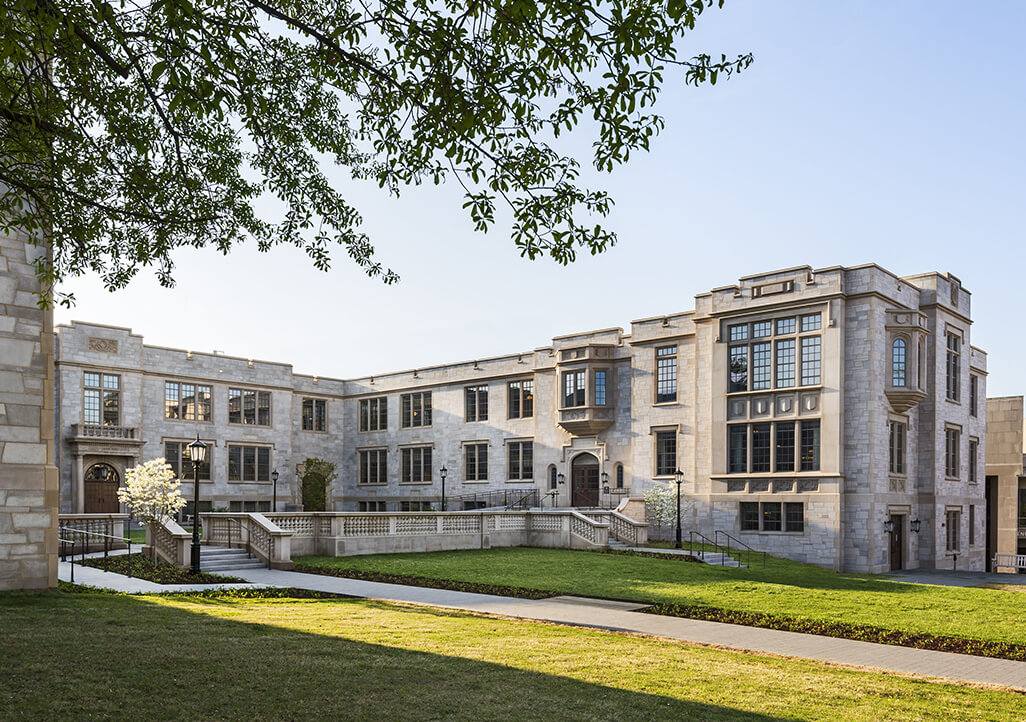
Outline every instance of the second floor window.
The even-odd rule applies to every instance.
[[[194,475],[189,448],[189,442],[177,442],[167,441],[165,445],[164,457],[167,462],[174,470],[178,478],[187,481],[192,480]],[[201,480],[211,480],[212,444],[208,443],[206,460],[198,467],[198,475]]]
[[[974,417],[978,416],[978,384],[979,378],[975,375],[970,375],[970,415]]]
[[[889,473],[894,474],[905,474],[905,425],[898,422],[890,422],[889,445]]]
[[[83,401],[83,420],[84,424],[111,426],[120,426],[120,376],[105,373],[85,372],[83,379],[84,392]]]
[[[379,431],[387,429],[387,397],[378,397],[380,398],[363,399],[359,401],[359,432]]]
[[[257,482],[263,482],[270,481],[270,449],[266,447],[240,446],[228,445],[228,481]]]
[[[211,421],[211,399],[212,391],[211,386],[184,382],[165,381],[165,418],[173,419],[207,421]]]
[[[978,441],[972,438],[969,442],[968,475],[968,481],[971,483],[977,483],[978,446]]]
[[[727,427],[727,473],[757,473],[807,471],[818,471],[820,467],[820,420],[749,424],[732,424]]]
[[[605,406],[607,402],[607,372],[603,370],[598,370],[594,372],[594,404],[597,406]]]
[[[583,370],[567,371],[563,375],[563,385],[564,389],[563,402],[563,407],[568,408],[586,406],[586,371]]]
[[[677,401],[677,346],[668,346],[656,349],[657,368],[656,373],[656,403],[668,403]]]
[[[488,445],[483,443],[481,444],[469,444],[464,447],[465,464],[464,473],[464,477],[465,481],[486,481],[488,478]]]
[[[488,418],[488,386],[472,386],[465,388],[465,421],[469,422],[478,421],[486,421]]]
[[[902,387],[906,386],[906,342],[902,339],[895,339],[892,344],[892,358],[891,362],[892,374],[891,384],[895,387]]]
[[[945,429],[945,476],[955,478],[959,476],[960,468],[959,450],[960,442],[960,431],[956,429]]]
[[[959,401],[960,350],[961,346],[961,339],[957,334],[949,333],[947,339],[946,386],[946,399],[953,401]]]
[[[387,449],[366,449],[358,451],[358,485],[379,485],[387,483]]]
[[[228,394],[229,424],[236,424],[264,426],[271,426],[271,392],[247,389],[229,388]]]
[[[677,468],[677,431],[662,431],[656,433],[656,467],[655,472],[656,476],[673,476]]]
[[[432,481],[432,447],[408,447],[400,449],[400,483],[428,483]]]
[[[527,418],[533,416],[533,380],[524,380],[522,381],[513,381],[508,384],[508,418]]]
[[[302,429],[305,431],[317,431],[322,432],[327,430],[326,417],[326,401],[322,399],[308,399],[302,400]]]
[[[427,427],[432,425],[432,392],[419,392],[417,393],[405,394],[401,396],[401,428]]]

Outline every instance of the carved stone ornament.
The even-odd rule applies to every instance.
[[[118,340],[95,337],[89,337],[87,346],[89,351],[111,354],[118,354]]]

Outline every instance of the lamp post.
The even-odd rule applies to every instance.
[[[276,488],[277,482],[279,478],[279,472],[275,469],[271,475],[273,486],[272,500],[272,504],[271,511],[276,513]]]
[[[682,535],[680,509],[681,507],[681,488],[684,478],[684,473],[678,468],[674,473],[674,478],[677,488],[676,523],[675,549],[682,549]]]
[[[610,502],[609,493],[610,493],[609,482],[609,476],[608,472],[604,471],[601,474],[602,491],[604,496],[606,496],[607,502],[608,504]],[[607,508],[611,508],[611,504],[610,506]]]
[[[193,522],[191,556],[191,570],[195,575],[200,573],[199,508],[199,468],[206,460],[207,445],[201,442],[197,434],[196,440],[188,445],[194,475]]]
[[[559,493],[559,489],[558,487],[565,484],[565,476],[562,472],[558,472],[556,477],[557,481],[557,487],[551,492],[552,498],[552,505],[555,509],[557,498]]]
[[[444,465],[440,470],[441,486],[441,508],[440,510],[444,512],[446,510],[445,499],[445,484],[447,473],[447,469]]]

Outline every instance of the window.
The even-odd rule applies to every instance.
[[[384,501],[360,501],[358,504],[358,512],[383,512],[387,511],[387,503]]]
[[[957,402],[959,400],[959,387],[960,355],[961,337],[953,333],[947,333],[947,340],[946,386],[946,399]]]
[[[465,468],[464,475],[465,481],[487,481],[488,477],[488,446],[485,442],[478,444],[469,444],[464,447]]]
[[[85,424],[112,426],[118,426],[120,422],[120,376],[93,372],[85,372],[83,383],[84,389],[83,420]]]
[[[508,418],[528,418],[533,416],[533,381],[529,380],[513,381],[508,384]]]
[[[596,370],[594,373],[594,404],[597,406],[605,406],[607,402],[606,385],[607,372],[603,370]]]
[[[618,490],[624,488],[624,469],[623,464],[617,464],[615,472],[615,485]]]
[[[752,345],[752,390],[763,390],[770,389],[772,380],[771,375],[771,343],[766,342],[764,343],[757,343]]]
[[[978,446],[978,440],[974,439],[970,439],[969,444],[968,471],[968,479],[969,483],[977,483]]]
[[[901,475],[905,474],[905,425],[901,423],[892,421],[889,426],[889,473]]]
[[[968,531],[969,545],[974,546],[976,542],[975,539],[975,505],[969,505],[968,526]]]
[[[656,433],[656,467],[655,472],[656,476],[673,476],[678,466],[677,459],[677,431],[662,431]]]
[[[563,397],[563,408],[586,406],[585,378],[586,372],[583,370],[564,372],[563,379],[564,394]]]
[[[473,386],[465,388],[465,422],[486,421],[488,417],[488,386]]]
[[[747,425],[730,425],[728,429],[729,442],[728,443],[728,472],[733,473],[743,473],[747,472],[747,443],[748,429]]]
[[[945,430],[945,475],[951,478],[955,478],[959,477],[960,465],[959,455],[960,437],[960,430],[949,428]]]
[[[800,471],[818,471],[820,467],[820,420],[801,421]]]
[[[419,392],[417,393],[405,394],[401,396],[401,428],[427,427],[432,425],[432,392]]]
[[[358,451],[358,485],[382,485],[387,483],[387,449],[367,449]]]
[[[796,328],[795,319],[793,318],[777,319],[776,325],[777,329],[776,331],[777,335],[786,335],[795,333]]]
[[[267,512],[271,511],[270,507],[271,501],[243,500],[234,500],[229,502],[229,512]]]
[[[946,512],[946,551],[956,553],[960,551],[960,539],[959,535],[960,529],[960,511],[956,510],[950,510]]]
[[[229,424],[236,424],[266,426],[270,426],[271,408],[271,396],[270,392],[246,389],[228,388]]]
[[[766,473],[771,471],[771,424],[754,424],[751,428],[751,473]]]
[[[801,337],[801,386],[816,385],[820,383],[821,360],[821,346],[820,339],[817,335],[816,337]]]
[[[401,468],[400,483],[410,484],[415,483],[428,483],[433,480],[432,471],[432,447],[407,447],[400,450]]]
[[[327,430],[326,419],[326,401],[321,399],[311,399],[307,398],[302,400],[302,430],[323,432]]]
[[[656,403],[669,403],[677,401],[677,345],[656,348],[657,370]]]
[[[802,315],[800,318],[800,328],[802,333],[816,331],[821,329],[821,313],[812,314]]]
[[[776,382],[778,388],[794,387],[795,383],[795,339],[785,339],[776,342]]]
[[[794,471],[795,467],[795,428],[793,423],[789,422],[780,423],[774,424],[774,430],[776,438],[776,448],[775,471],[779,472]]]
[[[266,447],[240,446],[228,445],[228,481],[263,482],[270,481],[270,449]]]
[[[508,465],[508,480],[531,480],[533,476],[533,441],[524,441],[522,442],[509,442],[507,447]]]
[[[362,399],[359,403],[359,432],[367,432],[387,430],[387,397],[377,397],[379,398]]]
[[[729,349],[728,376],[728,392],[746,391],[748,387],[748,346],[731,346]]]
[[[549,489],[553,490],[557,489],[558,484],[557,471],[556,466],[549,466]]]
[[[804,532],[804,504],[800,503],[760,502],[740,502],[739,507],[739,518],[741,531],[786,532]]]
[[[757,322],[752,324],[752,338],[764,338],[772,335],[772,321],[765,321],[763,322]]]
[[[974,375],[970,375],[970,415],[974,417],[978,416],[978,376]]]
[[[906,342],[900,338],[894,340],[892,344],[892,357],[891,361],[892,371],[891,385],[895,387],[906,387]]]
[[[175,442],[169,441],[164,444],[164,457],[174,470],[177,477],[187,481],[193,479],[193,468],[190,451],[188,446],[190,442]],[[204,480],[211,480],[211,473],[212,443],[207,442],[207,453],[205,461],[199,465],[199,479]]]
[[[211,399],[212,391],[211,386],[183,382],[165,381],[165,418],[173,419],[207,421],[211,421]]]
[[[432,511],[432,507],[430,502],[420,501],[401,501],[399,504],[400,511],[405,512],[409,512]]]
[[[748,340],[748,324],[741,324],[739,325],[732,325],[728,327],[728,337],[729,337],[730,342]]]

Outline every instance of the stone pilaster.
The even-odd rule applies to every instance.
[[[24,236],[0,236],[0,589],[37,589],[57,586],[58,475],[54,457],[54,344],[52,311],[39,309],[35,293],[39,288],[32,263],[46,249],[34,245]]]

